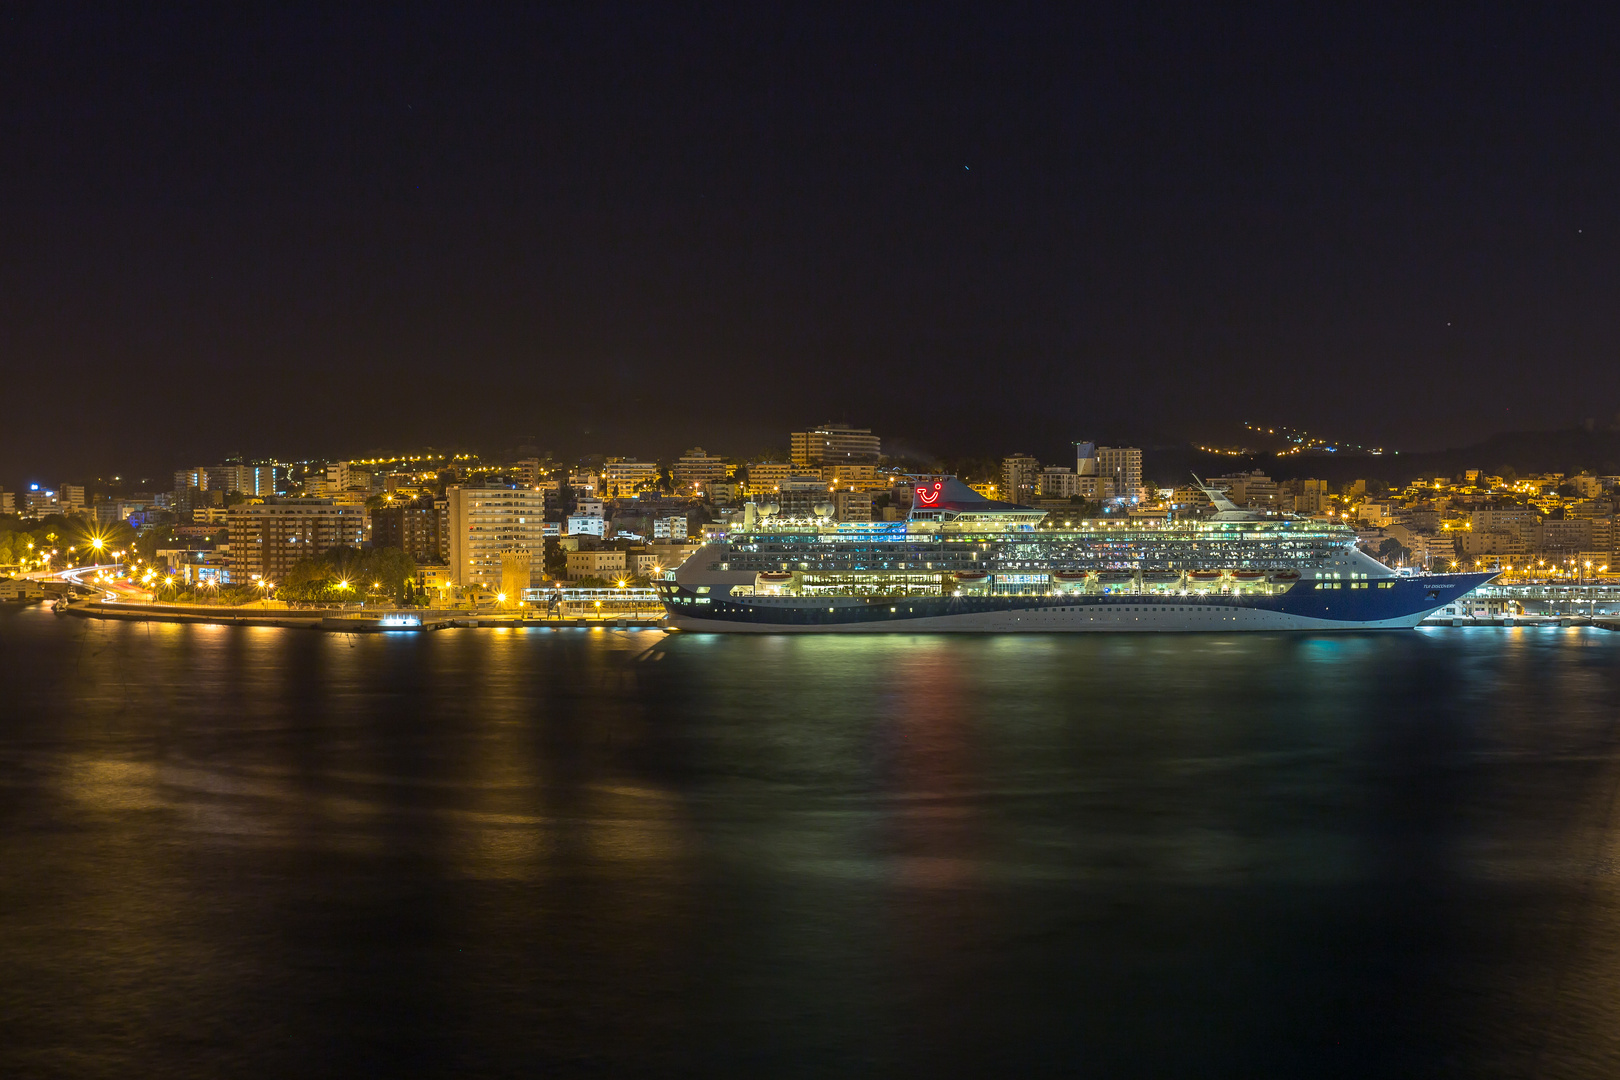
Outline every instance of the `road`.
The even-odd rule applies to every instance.
[[[123,573],[121,564],[115,563],[65,569],[50,575],[87,589],[101,591],[103,600],[146,603],[153,599],[153,594],[136,586],[126,578],[110,576]]]

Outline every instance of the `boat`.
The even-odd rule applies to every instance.
[[[917,478],[912,512],[904,521],[867,523],[799,520],[745,512],[719,537],[699,548],[679,567],[654,580],[671,629],[690,632],[764,633],[1171,631],[1352,631],[1409,629],[1494,577],[1496,572],[1397,575],[1357,547],[1356,533],[1342,524],[1224,510],[1206,519],[1082,521],[1049,528],[1040,509],[986,499],[950,475]],[[1192,596],[1162,588],[1185,577]]]

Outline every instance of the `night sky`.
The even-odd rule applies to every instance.
[[[407,5],[408,15],[320,5],[246,17],[217,5],[96,8],[0,6],[0,354],[8,407],[0,428],[0,475],[51,478],[249,455],[336,456],[426,444],[502,449],[528,436],[557,453],[669,454],[693,443],[736,454],[785,441],[789,428],[835,418],[873,427],[895,444],[940,454],[1034,452],[1056,459],[1066,439],[1212,438],[1251,419],[1413,449],[1469,442],[1497,430],[1612,421],[1620,403],[1620,39],[1616,26],[1539,8],[1319,13],[1311,6],[998,5],[701,7]]]

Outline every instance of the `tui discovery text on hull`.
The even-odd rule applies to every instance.
[[[1268,517],[1238,508],[1207,487],[1218,511],[1210,518],[1181,521],[1047,522],[1045,511],[986,499],[953,477],[930,477],[915,482],[913,508],[905,522],[831,523],[824,517],[787,519],[749,503],[741,524],[720,541],[707,544],[655,583],[673,628],[686,631],[775,633],[1360,630],[1407,629],[1492,578],[1494,573],[1399,574],[1360,551],[1349,527],[1293,517]]]

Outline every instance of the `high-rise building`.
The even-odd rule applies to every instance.
[[[841,424],[827,424],[812,430],[790,433],[790,456],[794,470],[802,472],[815,471],[828,464],[876,464],[881,455],[881,441],[867,429],[860,429]]]
[[[467,487],[455,485],[446,488],[449,540],[449,564],[454,581],[461,586],[478,585],[492,589],[498,588],[501,580],[501,552],[513,550],[544,551],[545,494],[525,487]]]
[[[402,550],[416,563],[445,563],[449,557],[448,516],[445,508],[429,498],[412,503],[399,502],[370,511],[372,546],[379,548],[391,547]]]
[[[227,492],[239,492],[250,496],[265,497],[283,493],[285,489],[285,468],[267,464],[249,465],[235,462],[183,473],[188,479],[195,475],[202,483],[189,485],[200,487],[205,490]],[[177,481],[176,490],[180,489]]]
[[[0,514],[16,514],[16,509],[14,493],[0,487]]]
[[[1038,491],[1041,466],[1038,460],[1032,456],[1020,453],[1004,458],[1002,464],[1002,496],[1005,500],[1017,503],[1028,503]]]
[[[1136,498],[1142,479],[1142,452],[1139,448],[1095,446],[1091,443],[1078,443],[1077,448],[1077,474],[1099,476],[1111,482],[1114,497],[1129,500]]]
[[[335,505],[329,501],[306,499],[268,500],[262,503],[242,504],[229,508],[227,513],[232,580],[251,581],[256,575],[272,581],[281,580],[295,564],[339,546],[357,547],[364,541],[365,521],[363,508]]]
[[[177,493],[182,493],[190,489],[199,489],[206,490],[208,485],[208,470],[206,466],[198,466],[188,469],[176,470],[173,475],[173,485],[171,490]]]
[[[688,450],[671,468],[671,477],[676,494],[690,497],[701,493],[705,484],[717,480],[722,480],[727,476],[724,459],[708,454],[699,446]]]

